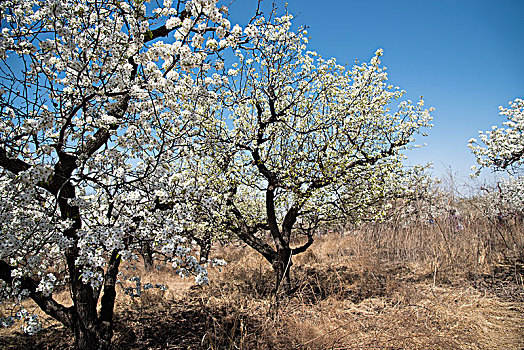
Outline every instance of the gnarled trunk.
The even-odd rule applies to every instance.
[[[80,274],[80,268],[74,264],[74,259],[77,255],[77,247],[72,247],[68,252],[67,257],[68,267],[71,278],[71,293],[73,300],[73,305],[71,308],[71,322],[70,326],[74,335],[75,349],[90,349],[103,350],[109,348],[113,334],[113,318],[116,295],[116,285],[117,275],[120,263],[120,259],[118,251],[113,251],[105,275],[100,312],[97,312],[98,294],[89,283],[83,283]]]
[[[75,247],[71,247],[67,253],[68,268],[71,277],[70,282],[71,294],[73,301],[73,306],[65,307],[54,300],[52,296],[45,295],[38,290],[38,283],[30,277],[24,277],[17,279],[23,289],[28,290],[29,295],[42,310],[71,330],[74,336],[75,349],[108,349],[113,335],[113,317],[116,293],[116,278],[120,261],[117,250],[113,252],[105,276],[100,312],[97,313],[98,295],[89,284],[83,283],[80,277],[80,268],[74,265]],[[15,279],[11,274],[14,267],[0,260],[0,278],[8,283],[13,283]]]

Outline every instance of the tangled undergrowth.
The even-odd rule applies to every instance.
[[[296,259],[292,277],[294,286],[293,294],[276,302],[271,292],[273,276],[269,265],[246,246],[215,247],[213,252],[230,262],[222,271],[212,270],[210,285],[202,288],[172,275],[168,270],[159,270],[147,276],[150,281],[167,285],[168,291],[148,290],[139,298],[132,298],[121,293],[118,298],[115,335],[113,341],[113,349],[523,349],[524,345],[524,294],[522,261],[514,260],[510,265],[506,260],[487,266],[483,272],[448,268],[441,264],[437,270],[432,263],[387,260],[372,248],[364,249],[356,234],[346,236],[332,235],[320,238],[310,250]],[[63,327],[42,315],[46,321],[43,331],[33,336],[7,330],[1,330],[0,347],[7,349],[47,349],[72,348],[71,336]],[[63,292],[61,297],[67,300],[67,293]]]

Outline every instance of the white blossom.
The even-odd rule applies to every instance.
[[[90,302],[95,310],[103,286],[117,261],[135,259],[142,249],[141,242],[150,242],[152,250],[166,252],[163,263],[170,263],[182,275],[198,276],[198,282],[205,282],[208,274],[195,257],[195,247],[180,235],[186,234],[191,217],[183,217],[183,205],[177,204],[170,208],[170,197],[187,195],[169,180],[178,161],[201,132],[202,125],[212,124],[206,111],[217,101],[216,85],[228,78],[214,62],[223,59],[212,54],[220,45],[215,37],[229,41],[227,48],[242,38],[243,29],[236,24],[234,34],[230,33],[231,24],[217,6],[217,1],[162,1],[159,5],[125,0],[102,2],[70,1],[0,0],[2,19],[0,42],[0,200],[0,255],[5,283],[3,289],[20,284],[25,279],[33,279],[32,290],[12,288],[1,295],[14,298],[51,297],[56,287],[70,284],[75,302],[65,313],[74,312]],[[39,329],[38,319],[21,312],[25,332],[34,333]],[[83,320],[90,330],[106,326],[95,318]],[[44,310],[68,326],[68,319],[47,309],[47,300],[43,300]],[[205,207],[214,207],[214,203],[206,201]],[[4,319],[2,324],[11,324],[11,319]]]

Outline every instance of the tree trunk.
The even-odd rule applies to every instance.
[[[77,315],[73,321],[75,350],[102,350],[109,349],[111,339],[112,335],[112,331],[108,333],[101,331],[96,325],[96,321],[92,323],[92,320],[81,320]]]
[[[200,249],[200,256],[199,261],[200,265],[202,265],[206,264],[209,260],[209,256],[212,245],[212,242],[210,238],[206,237],[205,238],[197,240],[197,244],[199,245]]]
[[[68,264],[69,274],[71,277],[71,294],[73,301],[71,320],[71,329],[74,335],[75,349],[83,350],[85,349],[104,350],[109,348],[113,334],[113,318],[116,295],[115,288],[120,260],[119,254],[117,250],[112,252],[107,269],[103,286],[103,297],[102,295],[100,314],[97,311],[98,297],[99,293],[96,293],[90,283],[83,283],[80,272],[81,268],[75,265],[75,258],[78,254],[76,247],[71,247],[66,254]]]
[[[103,350],[109,348],[113,334],[113,321],[101,321],[97,314],[97,303],[98,299],[93,295],[93,289],[89,284],[85,284],[78,280],[72,287],[72,294],[74,301],[71,320],[71,329],[74,335],[75,349],[84,350],[84,349]],[[113,309],[114,305],[113,301],[113,306],[109,306]]]
[[[154,266],[153,251],[149,242],[146,242],[142,244],[141,254],[143,258],[144,267],[147,272],[154,270]]]
[[[290,271],[292,264],[292,252],[289,247],[285,247],[285,248],[278,250],[274,260],[273,259],[272,266],[275,272],[276,282],[274,292],[278,295],[281,291],[286,293],[290,291],[291,288]]]

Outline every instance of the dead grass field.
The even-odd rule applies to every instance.
[[[229,264],[220,271],[211,270],[211,285],[204,287],[194,287],[191,282],[172,275],[169,270],[160,270],[143,278],[143,282],[164,283],[170,288],[166,291],[148,290],[139,299],[119,294],[116,315],[116,333],[113,339],[114,349],[391,349],[524,349],[524,263],[510,252],[502,253],[494,245],[490,248],[473,239],[480,239],[478,232],[471,230],[452,235],[448,232],[423,231],[411,232],[385,230],[377,234],[377,226],[343,235],[331,234],[319,238],[307,252],[295,258],[292,275],[296,289],[293,295],[276,302],[271,293],[273,278],[269,265],[249,248],[241,245],[213,248],[213,255],[225,258]],[[0,330],[0,349],[70,349],[72,342],[69,332],[43,314],[45,329],[34,336],[24,335],[14,327]],[[63,292],[57,298],[67,302],[67,293]]]

